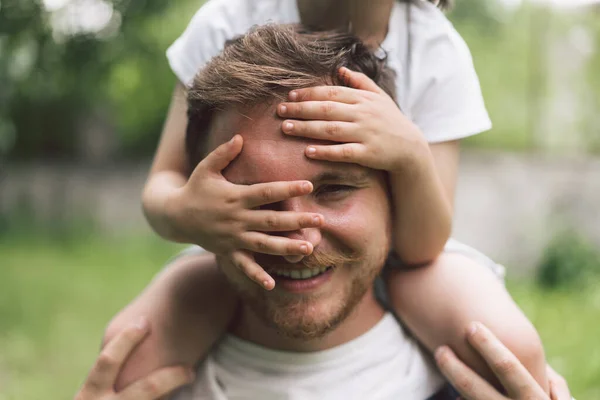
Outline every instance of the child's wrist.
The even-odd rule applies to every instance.
[[[188,242],[187,238],[183,229],[182,230],[180,221],[182,220],[181,214],[182,206],[182,188],[173,188],[165,197],[163,205],[163,211],[162,216],[163,224],[168,232],[169,238],[177,242],[186,243]]]
[[[428,142],[422,138],[413,142],[411,146],[405,147],[402,151],[402,157],[397,160],[392,170],[388,171],[392,176],[405,177],[418,175],[420,171],[426,170],[428,163],[433,163],[433,159],[430,151]]]

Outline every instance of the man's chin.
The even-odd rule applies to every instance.
[[[263,298],[260,302],[247,302],[256,315],[267,325],[276,330],[279,334],[293,339],[308,340],[322,338],[339,326],[341,322],[345,320],[352,310],[356,302],[346,296],[334,299],[323,296],[300,296],[267,299]]]
[[[286,307],[273,307],[265,317],[265,322],[267,322],[281,334],[287,337],[304,340],[309,340],[321,338],[336,328],[345,317],[342,312],[344,310],[334,310],[328,309],[322,304],[310,305],[312,304],[291,304]]]
[[[320,299],[316,296],[279,296],[271,292],[260,296],[243,299],[251,312],[267,326],[273,329],[283,336],[296,339],[310,340],[322,337],[332,330],[338,324],[334,324],[336,310],[328,306],[326,299]]]

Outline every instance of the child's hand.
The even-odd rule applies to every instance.
[[[364,74],[352,71],[341,67],[339,72],[350,87],[334,86],[323,86],[294,90],[289,95],[290,101],[279,105],[277,109],[279,116],[287,118],[282,125],[282,131],[287,134],[342,143],[331,145],[316,145],[307,147],[305,156],[315,159],[359,164],[370,168],[396,172],[402,171],[413,162],[419,162],[419,155],[427,146],[427,142],[417,127],[404,116],[392,98]]]
[[[161,398],[180,386],[191,383],[193,379],[193,373],[183,367],[168,367],[157,370],[146,377],[130,385],[121,392],[115,392],[115,383],[120,370],[127,358],[136,346],[140,344],[150,331],[146,320],[141,320],[136,324],[132,324],[107,344],[98,357],[81,389],[75,397],[75,400],[127,400],[131,399],[146,400],[155,400]]]
[[[267,232],[293,231],[304,228],[321,226],[323,218],[321,214],[264,210],[255,209],[261,206],[308,194],[314,189],[309,181],[273,182],[246,186],[232,184],[223,177],[222,172],[242,150],[243,138],[237,134],[233,139],[217,148],[198,164],[185,185],[173,195],[167,207],[182,242],[195,243],[214,253],[227,256],[250,278],[267,289],[274,288],[274,281],[255,261],[251,252],[255,252],[276,255],[310,255],[314,249],[311,242],[270,235]]]

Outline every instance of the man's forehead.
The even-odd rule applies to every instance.
[[[228,110],[219,113],[211,129],[211,134],[216,142],[213,148],[228,140],[236,134],[241,135],[244,141],[242,152],[230,165],[224,173],[227,179],[236,184],[250,184],[277,181],[304,180],[325,180],[366,179],[373,171],[358,165],[317,161],[308,159],[305,155],[306,145],[332,143],[312,139],[287,136],[281,130],[281,124],[283,120],[275,114],[275,104],[267,106],[256,107],[252,109],[236,109]]]

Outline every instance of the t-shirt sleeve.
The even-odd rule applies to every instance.
[[[247,31],[253,24],[251,20],[252,15],[251,2],[244,0],[210,0],[196,12],[183,34],[167,49],[167,58],[172,70],[180,81],[188,87],[191,83],[198,70],[208,62],[213,57],[219,54],[223,48],[226,41]]]
[[[416,22],[411,28],[413,35],[411,75],[408,102],[409,115],[424,134],[429,143],[434,143],[455,140],[477,134],[490,129],[492,125],[484,103],[479,82],[468,46],[449,21],[443,16],[443,20],[437,19]],[[435,22],[437,26],[430,26]]]

